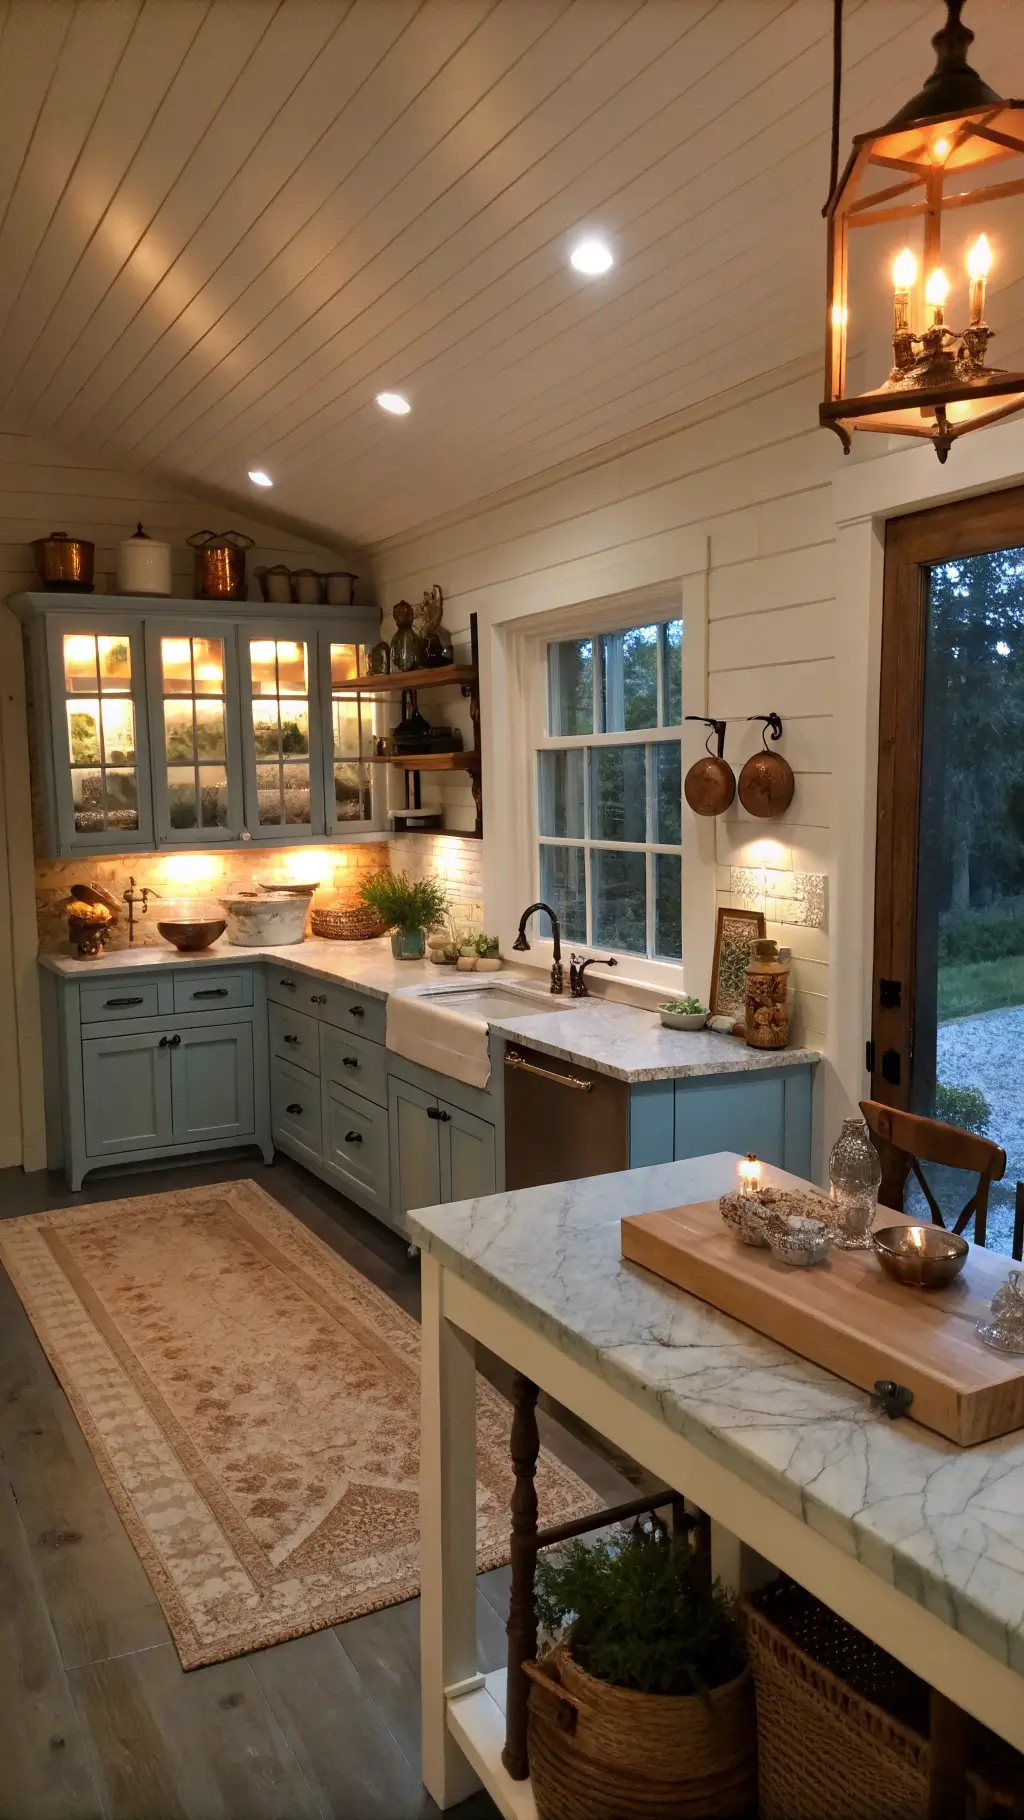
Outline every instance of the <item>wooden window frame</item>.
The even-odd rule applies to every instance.
[[[872,1045],[871,1098],[908,1111],[915,1041],[925,1033],[916,1006],[918,877],[927,614],[925,568],[936,563],[1024,546],[1024,485],[889,520],[886,526],[881,653],[871,1032]],[[899,1003],[883,1003],[883,982],[899,982]],[[893,1056],[899,1060],[899,1082],[891,1080]],[[884,997],[894,997],[887,984]]]

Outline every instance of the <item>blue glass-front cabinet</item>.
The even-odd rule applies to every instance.
[[[27,629],[34,727],[44,810],[43,842],[50,858],[231,844],[251,840],[263,845],[377,831],[384,823],[372,778],[373,705],[335,694],[333,685],[363,672],[366,647],[378,637],[377,613],[366,607],[315,609],[278,606],[261,615],[242,603],[28,593],[11,602]]]

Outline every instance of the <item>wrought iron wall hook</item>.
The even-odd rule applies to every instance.
[[[691,714],[684,716],[685,720],[698,722],[710,728],[713,731],[706,736],[706,749],[710,756],[723,757],[727,721]],[[712,733],[717,739],[717,753],[712,753],[711,746]]]
[[[780,716],[774,712],[767,715],[753,715],[747,717],[748,721],[760,720],[765,723],[762,736],[764,751],[768,749],[767,742],[769,735],[775,743],[783,736],[783,724]]]

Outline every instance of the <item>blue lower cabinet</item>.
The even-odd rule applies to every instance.
[[[764,1161],[809,1179],[811,1171],[811,1103],[812,1071],[809,1065],[714,1076],[699,1076],[634,1085],[630,1099],[630,1167],[690,1158],[719,1151],[753,1152]]]
[[[322,1091],[323,1159],[325,1174],[361,1207],[387,1217],[390,1211],[390,1175],[388,1133],[388,1115],[386,1109],[332,1082],[325,1082]]]
[[[251,1022],[180,1030],[180,1042],[170,1048],[172,1124],[174,1142],[185,1144],[213,1144],[229,1139],[253,1135],[255,1130],[253,1031]]]
[[[496,1126],[430,1091],[393,1075],[389,1077],[388,1109],[391,1162],[391,1213],[397,1225],[410,1209],[474,1198],[495,1193],[499,1182]]]
[[[270,1063],[270,1098],[273,1142],[307,1166],[318,1169],[322,1162],[321,1085],[319,1077],[294,1063],[272,1055]]]
[[[496,1127],[442,1100],[439,1104],[441,1202],[455,1202],[493,1194],[497,1187]]]
[[[133,1151],[146,1150],[172,1144],[174,1140],[169,1048],[156,1032],[86,1039],[82,1044],[84,1095],[84,1125],[87,1156],[97,1160]]]

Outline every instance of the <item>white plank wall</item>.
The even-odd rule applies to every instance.
[[[490,626],[614,592],[670,582],[701,570],[710,537],[708,592],[708,713],[729,718],[778,711],[787,726],[781,747],[798,776],[794,802],[782,819],[755,823],[737,804],[714,828],[718,902],[728,902],[729,865],[750,864],[829,873],[832,851],[834,548],[830,482],[841,453],[833,439],[817,429],[818,373],[798,368],[694,411],[660,438],[610,456],[586,471],[541,476],[523,492],[452,522],[378,547],[375,566],[379,599],[386,608],[402,596],[416,602],[423,588],[439,581],[446,595],[446,619],[458,644],[468,635],[469,612],[477,611],[483,641]],[[808,1042],[824,1042],[828,1032],[828,933],[789,926],[768,931],[793,949],[797,1031]],[[507,835],[513,794],[524,787],[525,778],[495,778],[485,763],[484,919],[497,920],[493,861]],[[740,721],[729,728],[726,752],[736,771],[760,742],[760,729]],[[707,979],[687,981],[693,991],[707,993]],[[484,699],[485,760],[489,703]]]
[[[188,496],[150,473],[136,476],[116,471],[26,435],[0,433],[0,600],[38,584],[30,541],[57,528],[96,542],[96,592],[114,591],[117,547],[141,519],[148,530],[173,544],[175,589],[186,598],[192,594],[193,554],[184,541],[192,531],[233,526],[258,540],[249,557],[249,576],[258,562],[347,567],[361,574],[365,599],[370,567],[362,553],[351,549],[329,551],[229,507]],[[20,624],[8,607],[0,604],[0,1030],[6,1034],[0,1045],[0,1165],[43,1166],[39,1005],[36,970],[36,921],[24,676]]]

